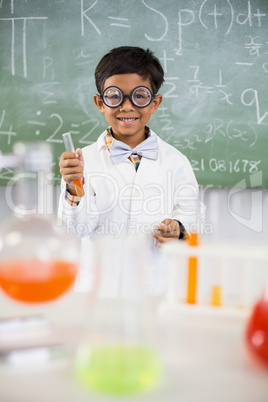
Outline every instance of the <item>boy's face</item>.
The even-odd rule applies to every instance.
[[[145,139],[144,129],[150,119],[151,115],[156,111],[162,100],[162,95],[156,95],[150,104],[144,108],[140,108],[134,105],[129,98],[126,97],[121,105],[115,108],[111,108],[105,105],[96,93],[94,96],[94,101],[101,112],[105,114],[106,122],[112,127],[113,133],[115,138],[133,147],[135,146]],[[105,89],[110,86],[115,86],[121,89],[124,95],[130,95],[133,89],[139,86],[144,86],[152,90],[149,80],[143,80],[142,77],[137,74],[120,74],[118,75],[114,75],[110,77],[105,81],[104,88]]]

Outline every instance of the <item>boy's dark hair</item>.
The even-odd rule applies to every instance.
[[[111,76],[119,74],[132,74],[132,73],[140,75],[144,79],[149,79],[150,81],[153,93],[156,94],[164,81],[164,71],[159,61],[149,49],[145,50],[139,47],[125,46],[121,46],[113,49],[102,58],[95,69],[95,77],[96,87],[100,94],[104,91],[104,82]]]

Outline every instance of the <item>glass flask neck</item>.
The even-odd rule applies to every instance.
[[[19,143],[14,146],[14,155],[10,156],[5,156],[6,162],[12,163],[16,171],[15,175],[6,188],[6,200],[13,213],[19,218],[37,215],[41,217],[43,215],[52,214],[53,210],[53,188],[52,175],[50,171],[52,163],[52,153],[50,147],[45,143],[23,144]]]

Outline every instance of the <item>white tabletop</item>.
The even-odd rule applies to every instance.
[[[244,330],[249,311],[229,310],[212,307],[171,305],[160,302],[157,311],[157,328],[160,341],[159,350],[163,360],[164,376],[158,387],[147,394],[120,398],[120,400],[155,402],[196,402],[268,402],[268,371],[263,370],[249,354],[244,341]],[[80,387],[74,378],[71,354],[46,363],[22,365],[0,363],[0,400],[4,402],[53,402],[119,401],[118,397],[105,396],[92,393]],[[17,303],[0,294],[0,318],[4,318],[42,313],[52,327],[47,327],[45,322],[36,329],[35,336],[31,338],[26,332],[17,339],[0,335],[0,347],[11,346],[17,343],[59,342],[64,341],[72,350],[79,339],[86,314],[85,303],[87,295],[80,293],[70,293],[57,302],[41,306],[29,306]]]

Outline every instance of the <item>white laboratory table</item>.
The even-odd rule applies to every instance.
[[[244,330],[249,311],[220,310],[198,306],[184,306],[168,305],[160,301],[157,307],[158,336],[160,340],[159,349],[163,359],[164,373],[162,381],[156,389],[145,394],[126,397],[113,397],[96,394],[80,387],[75,380],[73,373],[72,359],[68,357],[54,359],[50,362],[25,366],[0,363],[0,402],[53,402],[120,401],[143,402],[264,402],[268,402],[268,371],[264,370],[249,354],[244,342]],[[39,340],[49,338],[60,341],[64,338],[72,349],[80,335],[81,328],[85,317],[85,306],[86,294],[71,292],[55,303],[39,306],[20,305],[0,293],[0,318],[43,313],[52,325],[52,332],[41,331],[36,336]],[[0,338],[1,347],[7,343],[11,345],[16,340]]]

